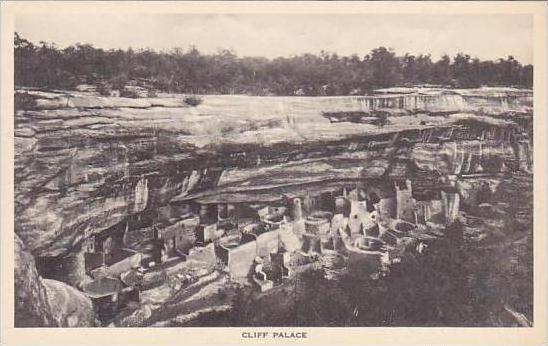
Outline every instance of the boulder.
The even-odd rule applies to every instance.
[[[54,327],[58,325],[51,308],[47,295],[47,291],[36,269],[33,256],[28,252],[19,237],[15,234],[14,273],[15,284],[14,291],[15,308],[14,313],[15,327]]]
[[[46,289],[48,301],[51,308],[52,315],[59,327],[92,327],[96,326],[95,315],[91,300],[85,294],[73,287],[59,281],[47,279],[43,279],[42,281]]]

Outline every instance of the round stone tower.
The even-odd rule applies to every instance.
[[[294,198],[293,201],[292,216],[293,220],[297,221],[302,219],[302,209],[301,200],[298,198]]]

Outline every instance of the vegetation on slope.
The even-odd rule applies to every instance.
[[[122,89],[130,81],[142,81],[161,91],[202,94],[302,95],[338,95],[361,94],[373,89],[403,85],[427,84],[449,85],[459,87],[477,87],[481,85],[496,85],[532,87],[533,66],[529,65],[524,66],[511,56],[493,61],[482,61],[461,52],[452,58],[445,56],[434,62],[430,55],[398,55],[390,49],[379,47],[363,56],[345,56],[324,52],[319,55],[307,54],[287,58],[281,57],[270,60],[262,57],[239,57],[229,50],[220,50],[217,54],[204,55],[193,47],[187,50],[176,48],[168,52],[159,52],[148,49],[106,50],[80,43],[61,49],[51,43],[41,42],[37,45],[21,37],[16,33],[14,38],[15,50],[15,85],[22,86],[61,89],[71,89],[82,83],[101,85],[107,84],[114,89]]]

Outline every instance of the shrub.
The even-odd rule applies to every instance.
[[[379,126],[383,126],[387,124],[388,124],[389,120],[388,119],[388,113],[384,112],[379,112],[376,116],[378,119],[378,124]]]
[[[194,95],[189,95],[184,98],[184,102],[188,105],[194,107],[198,106],[199,105],[203,102],[203,99],[201,97]]]
[[[111,96],[112,92],[112,90],[109,85],[101,84],[97,86],[97,92],[102,96]]]
[[[232,125],[228,124],[223,124],[220,128],[220,130],[219,130],[222,135],[228,135],[235,132],[236,128]]]
[[[225,301],[227,299],[228,295],[226,291],[227,290],[223,288],[219,288],[217,292],[218,294],[218,296],[221,301]]]
[[[132,98],[139,98],[140,96],[138,92],[136,90],[127,88],[124,88],[120,90],[120,95],[121,97]]]

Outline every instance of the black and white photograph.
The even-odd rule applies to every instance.
[[[535,129],[534,16],[530,13],[474,13],[314,12],[278,13],[221,11],[216,13],[60,11],[18,12],[13,18],[13,225],[13,300],[13,328],[177,328],[183,336],[186,327],[244,327],[238,337],[259,339],[265,327],[276,327],[285,339],[307,337],[297,328],[320,327],[469,327],[530,328],[535,327],[534,238],[534,136],[544,136]]]

